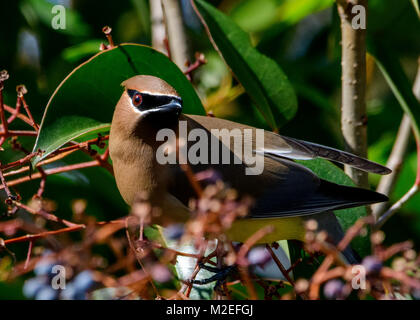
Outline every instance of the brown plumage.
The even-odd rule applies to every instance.
[[[156,141],[156,133],[163,128],[170,128],[178,132],[179,120],[187,121],[188,133],[197,128],[204,129],[211,136],[210,129],[238,129],[236,135],[243,137],[245,129],[251,129],[254,138],[256,134],[255,128],[218,118],[180,114],[181,100],[175,90],[163,80],[150,76],[136,76],[123,82],[125,89],[116,107],[112,122],[110,137],[110,154],[113,162],[116,181],[121,194],[128,204],[132,204],[137,194],[145,191],[150,195],[153,204],[161,207],[163,215],[174,220],[185,220],[188,216],[187,201],[195,194],[185,175],[176,164],[160,165],[156,159],[156,152],[162,143]],[[244,170],[248,167],[244,163],[236,164],[232,161],[228,164],[190,164],[193,171],[197,172],[210,168],[220,172],[224,180],[241,193],[251,195],[256,199],[256,203],[249,215],[249,221],[259,221],[255,226],[276,221],[302,221],[300,217],[325,217],[321,213],[343,208],[358,206],[388,200],[385,196],[369,190],[342,186],[322,180],[311,171],[293,161],[293,159],[310,159],[319,157],[351,165],[362,170],[382,174],[391,172],[388,168],[345,152],[327,147],[282,136],[266,131],[264,135],[264,147],[257,146],[254,139],[244,139],[243,149],[234,151],[232,138],[230,144],[221,144],[221,148],[228,148],[232,158],[242,156],[247,145],[264,161],[264,171],[259,175],[246,175]],[[299,238],[303,230],[289,232],[282,227],[278,234],[265,240]],[[337,221],[332,213],[328,213],[329,220],[335,225],[329,229],[337,229]],[[189,148],[195,142],[187,142]],[[328,225],[323,218],[323,226]]]

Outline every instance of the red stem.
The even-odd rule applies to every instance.
[[[24,270],[26,270],[28,266],[31,256],[33,245],[33,240],[31,240],[30,242],[29,240],[29,245],[28,249],[27,256],[24,266]]]
[[[78,226],[69,227],[56,230],[52,231],[48,231],[37,234],[29,235],[30,234],[12,239],[4,240],[4,244],[6,245],[14,243],[26,242],[27,241],[32,241],[49,236],[69,232],[77,231],[85,228],[85,225],[76,225]]]
[[[5,116],[3,100],[3,84],[1,81],[0,86],[0,117],[3,127],[3,134],[7,135],[8,129],[8,123]]]
[[[23,104],[25,110],[31,122],[31,126],[37,131],[39,130],[39,126],[36,123],[29,109],[29,107],[26,102],[24,98],[24,96],[20,97],[20,98]]]
[[[48,169],[44,171],[46,176],[54,174],[66,172],[74,170],[97,166],[100,166],[101,164],[98,160],[94,160],[92,161],[74,164],[66,166],[49,169]],[[38,172],[34,174],[31,177],[27,176],[10,181],[8,183],[9,186],[13,186],[22,183],[35,179],[38,179],[42,177],[42,173]],[[2,189],[1,187],[0,190]]]

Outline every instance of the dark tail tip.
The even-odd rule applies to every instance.
[[[338,198],[346,202],[352,203],[369,204],[374,203],[385,202],[389,200],[389,199],[386,195],[370,190],[357,187],[352,187],[340,185],[323,180],[321,180],[321,189],[325,192],[329,193],[330,195],[333,194],[336,199]]]

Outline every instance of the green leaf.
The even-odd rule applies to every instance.
[[[274,24],[281,23],[287,25],[292,25],[298,22],[307,16],[330,7],[334,4],[334,0],[266,0],[245,0],[247,1],[242,1],[232,10],[231,15],[232,18],[240,27],[249,32],[258,32],[263,31]]]
[[[264,117],[266,121],[273,129],[277,129],[286,122],[293,118],[297,110],[297,99],[294,90],[287,77],[275,61],[257,51],[251,44],[248,34],[238,27],[230,18],[202,0],[197,0],[193,2],[203,22],[206,26],[213,43],[239,81],[253,100],[259,110]]]
[[[374,56],[376,63],[384,76],[394,95],[395,96],[404,112],[410,117],[412,127],[417,141],[420,141],[420,130],[418,122],[420,118],[420,103],[414,95],[412,91],[412,85],[406,75],[397,57],[393,52],[391,48],[383,43],[376,39],[369,39],[368,44],[368,50],[371,55]]]
[[[334,0],[285,0],[282,4],[277,11],[277,17],[280,22],[284,22],[288,24],[294,24],[298,22],[310,14],[312,14],[330,7],[334,4]]]
[[[33,166],[48,155],[69,141],[87,134],[108,131],[114,108],[123,91],[120,85],[124,80],[139,74],[152,75],[162,78],[172,85],[183,98],[185,113],[204,114],[204,110],[195,90],[179,68],[163,54],[149,47],[135,44],[124,44],[103,52],[99,53],[78,67],[69,74],[58,87],[48,102],[41,124],[40,132],[33,150],[35,151],[40,149],[45,152],[40,156],[34,158],[32,162]]]
[[[315,159],[313,160],[301,160],[297,161],[311,170],[321,178],[341,185],[355,186],[353,181],[340,168],[326,160],[322,159]],[[355,207],[357,208],[352,208],[334,211],[340,224],[345,232],[350,227],[360,218],[366,216],[367,212],[365,207]],[[370,250],[369,238],[366,236],[359,236],[354,239],[351,246],[362,256],[366,256]]]
[[[413,6],[418,16],[420,17],[420,10],[418,0],[411,0]]]
[[[62,55],[63,59],[71,63],[76,62],[93,54],[97,53],[100,46],[103,41],[98,39],[96,40],[89,40],[80,44],[78,44],[74,46],[69,47],[63,50]]]
[[[78,12],[75,11],[70,8],[65,8],[64,14],[65,20],[59,23],[65,23],[64,28],[53,29],[52,24],[52,19],[58,15],[60,11],[53,13],[52,10],[55,5],[45,0],[26,0],[22,2],[21,7],[22,14],[24,15],[29,24],[33,27],[37,24],[38,21],[42,22],[45,25],[58,32],[74,36],[85,36],[90,34],[90,26],[84,22]]]

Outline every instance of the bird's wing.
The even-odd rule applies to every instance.
[[[256,152],[261,152],[268,156],[277,157],[283,157],[291,159],[299,159],[304,160],[313,159],[318,157],[348,165],[355,168],[365,171],[383,175],[391,173],[390,169],[384,166],[353,154],[333,148],[309,142],[283,136],[271,132],[265,131],[265,142],[264,149],[256,150]],[[284,148],[284,141],[291,148]]]
[[[322,180],[310,170],[296,162],[281,156],[270,157],[260,155],[264,160],[264,169],[261,175],[245,175],[244,164],[223,164],[191,165],[192,171],[197,172],[211,168],[220,173],[224,181],[228,183],[242,194],[251,195],[256,201],[250,216],[254,218],[276,217],[306,215],[332,210],[364,205],[370,203],[386,201],[386,197],[373,191],[357,188],[342,186]],[[174,184],[170,192],[184,203],[187,203],[189,198],[194,195],[189,182],[181,170],[177,170],[174,174]],[[192,128],[214,129],[231,128],[251,128],[223,120],[214,122],[210,117],[190,117],[188,126]],[[303,153],[304,149],[292,142],[288,143],[279,135],[279,149],[285,151],[302,150],[298,152]],[[230,147],[231,153],[234,148]]]
[[[322,158],[348,165],[361,170],[384,175],[391,173],[390,169],[384,166],[344,151],[317,144],[296,139],[284,136],[268,131],[264,131],[264,146],[259,146],[255,145],[255,141],[252,141],[254,151],[256,152],[275,159],[280,158],[286,158],[296,160],[307,160],[317,158]],[[233,122],[228,120],[212,117],[196,116],[188,115],[187,117],[192,119],[208,129],[230,129],[237,128],[241,130],[248,129],[256,130],[256,128]],[[248,144],[248,141],[243,142]]]

